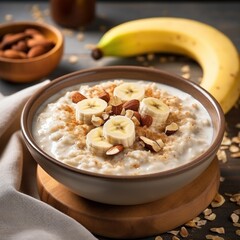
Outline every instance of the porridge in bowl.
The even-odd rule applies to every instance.
[[[34,121],[33,131],[34,137],[40,147],[51,156],[64,163],[83,170],[110,175],[141,175],[169,170],[188,163],[201,154],[209,147],[212,141],[213,131],[211,119],[208,113],[201,103],[188,94],[178,89],[163,84],[143,81],[112,80],[114,81],[101,82],[95,85],[81,85],[54,95],[44,106],[39,109]]]

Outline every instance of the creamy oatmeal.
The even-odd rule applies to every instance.
[[[202,105],[190,95],[172,87],[156,83],[115,80],[90,86],[82,85],[60,93],[55,96],[39,110],[34,121],[34,137],[41,148],[50,155],[62,162],[77,168],[93,172],[117,175],[140,175],[168,170],[184,164],[192,160],[208,148],[212,140],[213,131],[210,117]]]

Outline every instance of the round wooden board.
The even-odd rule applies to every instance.
[[[151,203],[131,206],[121,206],[102,204],[85,199],[71,192],[65,187],[50,177],[39,165],[37,171],[37,177],[39,193],[41,200],[47,203],[81,223],[85,227],[94,234],[111,238],[126,239],[145,237],[152,236],[171,230],[183,224],[197,216],[209,205],[217,193],[219,186],[219,171],[218,160],[215,158],[208,168],[198,178],[188,185],[176,192],[166,197]]]

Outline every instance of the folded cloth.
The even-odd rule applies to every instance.
[[[0,96],[0,174],[0,239],[3,240],[64,240],[68,239],[75,240],[97,240],[86,228],[84,228],[81,224],[45,203],[40,201],[37,193],[35,173],[36,171],[36,163],[31,156],[23,142],[20,130],[20,117],[23,106],[31,95],[37,90],[49,82],[47,81],[40,83],[7,97]]]

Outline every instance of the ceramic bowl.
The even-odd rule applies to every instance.
[[[28,29],[35,29],[39,31],[43,34],[45,38],[54,41],[55,46],[45,53],[39,56],[31,58],[17,59],[7,58],[0,54],[0,78],[13,82],[30,82],[41,79],[49,74],[56,68],[60,61],[63,53],[64,41],[63,37],[60,31],[56,28],[50,25],[42,23],[32,22],[12,22],[14,23],[0,24],[0,42],[6,34],[12,33],[10,34],[20,33]]]
[[[203,89],[197,85],[178,76],[173,75],[163,71],[140,67],[115,66],[109,67],[98,68],[74,72],[56,79],[32,96],[25,106],[22,114],[21,125],[24,139],[27,146],[32,155],[39,165],[51,176],[77,194],[85,198],[106,204],[129,205],[145,203],[157,200],[174,192],[191,182],[201,174],[207,168],[214,158],[223,138],[224,130],[224,115],[218,103]],[[97,81],[113,80],[114,79],[144,80],[165,84],[179,89],[190,94],[200,101],[207,110],[211,118],[213,125],[213,137],[211,145],[205,152],[190,162],[179,167],[161,172],[136,176],[118,176],[93,173],[75,168],[64,164],[50,156],[39,147],[34,139],[32,130],[34,117],[39,108],[51,97],[58,92],[75,85],[83,83],[93,83]]]

